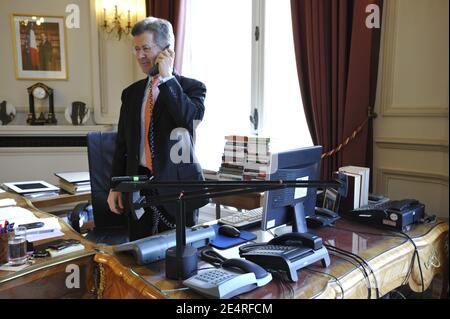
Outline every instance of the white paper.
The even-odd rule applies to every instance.
[[[23,265],[14,266],[9,263],[5,264],[0,266],[0,271],[20,271],[29,266],[31,265],[28,263],[26,263]]]
[[[39,234],[61,229],[61,227],[56,217],[50,217],[48,218],[43,218],[39,219],[39,222],[43,222],[44,226],[27,230],[27,236],[30,235]],[[18,226],[21,224],[17,224],[14,226]]]
[[[0,221],[4,222],[6,220],[10,221],[9,222],[9,223],[16,222],[16,220],[30,220],[26,223],[39,221],[39,219],[30,211],[24,208],[20,207],[3,207],[5,208],[0,208]]]
[[[37,217],[30,211],[24,208],[18,207],[7,207],[5,208],[0,208],[0,223],[4,224],[4,220],[8,220],[9,224],[14,223],[14,228],[18,227],[19,225],[37,222],[43,222],[44,226],[37,228],[27,230],[27,239],[29,242],[62,236],[65,234],[60,231],[61,227],[57,218],[56,217],[42,218],[41,219]]]
[[[0,199],[0,207],[13,206],[15,206],[17,204],[15,200],[10,198],[6,198],[4,199]]]
[[[299,188],[295,188],[294,200],[295,199],[297,199],[302,198],[307,196],[307,192],[308,188],[306,187],[303,187]],[[307,181],[309,180],[309,176],[305,176],[305,177],[298,178],[295,180],[300,181]]]
[[[40,240],[57,237],[64,236],[64,233],[59,230],[55,230],[51,232],[37,234],[27,235],[27,240],[30,242],[38,241]]]

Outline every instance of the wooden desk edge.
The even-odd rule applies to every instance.
[[[91,195],[90,191],[85,193],[75,194],[66,194],[54,196],[55,197],[40,198],[32,200],[25,198],[26,200],[30,202],[37,208],[60,205],[65,204],[91,200]]]
[[[101,268],[103,265],[107,265],[109,270],[116,276],[123,280],[126,285],[131,289],[132,289],[141,297],[149,299],[165,299],[169,297],[161,293],[158,289],[153,287],[143,279],[141,278],[129,268],[124,266],[113,256],[108,254],[102,253],[97,253],[94,257],[94,261],[100,265]],[[99,287],[105,287],[110,284],[106,280],[105,276],[100,278]]]

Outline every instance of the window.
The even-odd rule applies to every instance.
[[[206,84],[207,92],[205,103],[206,110],[203,121],[197,129],[196,140],[196,151],[198,159],[204,168],[216,170],[220,167],[224,144],[224,136],[232,134],[249,135],[256,133],[262,136],[271,137],[271,150],[275,151],[312,144],[301,104],[292,36],[289,0],[244,0],[187,0],[185,44],[183,63],[183,75],[197,79]],[[256,107],[260,119],[257,131],[254,131],[249,118]],[[259,40],[255,39],[256,26],[259,31]]]

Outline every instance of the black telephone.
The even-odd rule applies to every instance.
[[[297,270],[307,266],[321,259],[323,267],[327,267],[330,262],[327,250],[323,247],[322,240],[319,236],[308,233],[297,233],[289,233],[276,237],[265,244],[250,244],[239,247],[240,256],[256,263],[267,269],[285,271],[288,275],[289,279],[294,282],[298,281]]]
[[[411,225],[420,221],[424,217],[425,211],[425,206],[416,199],[402,199],[404,200],[382,202],[381,204],[369,205],[352,210],[348,212],[340,212],[345,217],[356,221],[375,225],[391,227],[402,230]]]
[[[159,75],[159,66],[157,62],[150,70],[148,73],[148,75],[152,77],[157,75],[158,73]],[[162,51],[163,51],[169,48],[170,46],[171,45],[167,45]]]
[[[332,224],[339,219],[340,219],[340,216],[335,212],[323,207],[315,207],[315,214],[306,217],[307,226],[313,228],[315,228],[323,226],[327,226]]]

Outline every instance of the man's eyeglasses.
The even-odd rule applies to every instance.
[[[137,55],[142,51],[147,55],[151,53],[152,51],[156,50],[157,46],[152,47],[147,45],[145,45],[141,47],[137,47],[137,46],[132,48],[132,52],[136,55]]]

